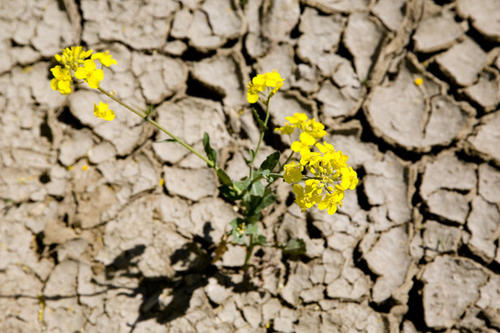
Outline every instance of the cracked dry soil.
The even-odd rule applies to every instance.
[[[496,0],[176,0],[1,0],[0,5],[0,111],[0,332],[499,332],[500,326],[500,1]],[[343,209],[332,217],[315,210],[304,214],[294,205],[288,184],[278,184],[279,203],[267,211],[260,227],[269,239],[283,242],[292,237],[304,237],[308,252],[300,258],[283,258],[280,252],[268,248],[257,251],[249,277],[238,269],[245,257],[240,247],[232,247],[217,264],[210,264],[210,256],[235,213],[218,195],[215,175],[181,147],[160,141],[165,138],[132,114],[110,103],[118,118],[106,123],[92,116],[92,105],[100,98],[92,91],[83,88],[68,96],[59,95],[49,87],[52,55],[75,43],[99,50],[109,49],[119,63],[106,72],[102,85],[137,107],[156,106],[154,119],[200,149],[203,132],[208,132],[232,178],[245,175],[244,151],[258,139],[258,130],[245,99],[245,83],[256,73],[277,69],[287,81],[271,103],[273,127],[295,112],[304,112],[326,123],[330,141],[349,156],[361,179],[359,187],[347,195]],[[289,142],[268,131],[262,156],[273,149],[286,150]]]

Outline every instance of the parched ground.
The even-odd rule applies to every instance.
[[[500,326],[500,6],[499,0],[178,0],[0,0],[0,200],[0,332],[499,332]],[[216,177],[200,160],[168,141],[151,126],[112,102],[117,118],[110,123],[93,117],[92,108],[102,97],[84,87],[65,97],[51,90],[49,84],[53,54],[70,45],[81,45],[98,50],[110,50],[119,64],[106,71],[103,86],[137,107],[156,106],[152,118],[200,149],[203,132],[208,132],[232,178],[246,174],[245,150],[256,144],[258,129],[245,98],[246,82],[256,73],[277,69],[287,81],[271,102],[272,126],[278,125],[295,112],[305,112],[327,124],[328,140],[347,154],[362,180],[356,191],[350,191],[340,212],[331,217],[316,210],[304,214],[295,206],[287,183],[278,184],[279,203],[267,211],[260,227],[270,240],[284,242],[293,237],[305,238],[307,255],[297,258],[284,258],[278,250],[266,249],[256,252],[248,277],[239,269],[245,257],[242,247],[231,247],[220,262],[210,264],[215,248],[236,212],[218,196]],[[269,131],[262,152],[288,149],[288,142]]]

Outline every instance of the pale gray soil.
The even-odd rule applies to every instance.
[[[247,0],[242,7],[239,0],[0,0],[0,8],[0,276],[0,332],[499,332],[500,322],[500,0]],[[258,129],[245,98],[246,82],[256,73],[277,69],[287,81],[271,102],[272,128],[294,113],[303,111],[327,124],[328,141],[345,152],[360,177],[360,186],[347,194],[343,208],[333,217],[313,209],[304,215],[293,203],[289,185],[278,182],[279,203],[267,211],[260,227],[270,241],[284,242],[293,237],[304,237],[308,253],[300,258],[285,258],[275,249],[258,250],[248,278],[240,271],[245,250],[234,246],[213,266],[209,259],[236,211],[218,195],[216,176],[198,159],[179,146],[163,141],[166,137],[133,114],[110,102],[118,117],[110,123],[93,117],[93,104],[102,98],[95,92],[82,87],[67,97],[51,90],[49,68],[54,65],[53,54],[72,44],[100,50],[110,50],[119,63],[106,71],[102,86],[137,107],[157,106],[151,117],[201,150],[202,133],[207,132],[232,178],[245,176],[244,151],[257,143]],[[288,149],[288,141],[268,131],[261,157],[276,149]]]

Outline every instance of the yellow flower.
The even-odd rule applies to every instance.
[[[266,81],[265,86],[269,87],[273,88],[270,94],[270,96],[274,95],[283,85],[284,83],[284,79],[282,78],[281,77],[279,73],[275,71],[264,74]]]
[[[276,128],[274,130],[275,132],[279,132],[281,134],[287,135],[291,135],[294,131],[295,129],[296,128],[288,124],[282,127]]]
[[[315,144],[316,142],[316,140],[314,136],[309,132],[302,132],[299,137],[300,141],[304,144],[308,146],[311,146]]]
[[[318,122],[314,119],[313,119],[306,121],[303,131],[311,136],[316,140],[318,140],[327,134],[328,133],[324,130],[324,126],[322,123]]]
[[[291,117],[286,117],[287,123],[282,127],[276,129],[274,130],[283,134],[291,135],[296,128],[302,131],[299,137],[300,144],[295,144],[296,148],[295,149],[291,148],[295,151],[300,151],[304,145],[311,146],[315,144],[317,140],[318,140],[327,134],[322,123],[318,122],[314,119],[309,119],[306,114],[302,113],[296,113]]]
[[[423,84],[423,79],[420,77],[419,77],[414,80],[414,84],[417,86],[419,86]]]
[[[92,88],[97,89],[101,80],[103,79],[103,72],[101,69],[97,69],[94,60],[85,60],[82,67],[78,67],[74,74],[77,79],[85,80],[91,89]]]
[[[328,194],[318,203],[318,209],[322,210],[327,209],[328,214],[331,215],[335,213],[336,212],[339,205],[342,206],[342,201],[344,196],[344,192],[342,191],[335,191],[334,193]]]
[[[320,152],[324,154],[328,153],[332,153],[335,152],[334,146],[326,142],[322,142],[324,143],[317,143],[316,146],[320,151]]]
[[[345,191],[349,189],[354,190],[358,182],[357,174],[347,163],[348,156],[344,155],[342,151],[335,150],[334,146],[326,142],[316,143],[316,141],[325,135],[324,125],[314,119],[309,119],[305,114],[298,113],[286,118],[288,123],[276,130],[284,134],[291,134],[296,128],[301,131],[298,141],[294,141],[291,146],[292,150],[301,154],[300,163],[291,162],[284,166],[284,180],[289,183],[294,183],[293,188],[296,203],[303,210],[307,210],[316,204],[320,210],[327,209],[328,214],[334,214],[342,203]],[[314,176],[302,175],[304,169]],[[296,183],[305,178],[304,186]],[[311,151],[316,147],[319,151]]]
[[[353,167],[344,167],[340,169],[340,173],[342,177],[341,183],[336,185],[336,188],[339,190],[344,191],[348,189],[354,190],[356,186],[358,183],[357,173],[351,168]]]
[[[112,58],[112,56],[113,55],[109,54],[109,51],[104,51],[106,52],[98,52],[92,55],[91,59],[94,60],[99,60],[104,66],[108,67],[114,64],[117,64],[116,60]]]
[[[259,98],[259,93],[264,92],[268,87],[272,88],[270,92],[268,97],[273,96],[279,89],[283,84],[284,79],[280,75],[278,72],[274,71],[263,74],[259,74],[252,78],[251,82],[248,83],[247,92],[247,101],[250,103],[256,103]]]
[[[294,141],[293,143],[292,141],[291,149],[295,152],[300,152],[303,156],[310,149],[309,145],[302,143],[304,142],[298,141]]]
[[[71,48],[67,48],[62,50],[62,56],[58,54],[54,56],[57,61],[66,67],[74,70],[82,64],[93,52],[93,50],[83,51],[83,48],[80,46],[72,46]]]
[[[302,178],[302,174],[303,166],[293,161],[283,166],[285,167],[284,168],[284,178],[285,182],[290,183],[294,183],[299,182]]]
[[[307,149],[304,149],[300,151],[301,155],[300,164],[305,166],[305,165],[309,163],[313,165],[317,165],[318,160],[321,159],[321,154],[318,152],[311,152],[307,146]]]
[[[286,120],[290,122],[290,124],[296,128],[302,128],[305,123],[308,119],[307,115],[303,113],[295,113],[294,115],[290,117],[286,117]]]
[[[305,186],[303,187],[298,184],[293,184],[293,192],[295,195],[295,201],[300,208],[304,211],[312,207],[319,202],[322,198],[322,184],[317,180],[309,179],[305,181]]]
[[[71,85],[72,79],[70,70],[67,68],[63,68],[58,65],[50,69],[54,77],[51,81],[51,89],[58,91],[63,94],[70,94],[72,91]]]
[[[259,98],[259,90],[257,89],[253,86],[252,82],[250,82],[248,83],[247,96],[247,101],[252,104],[257,102]]]
[[[110,109],[108,104],[101,101],[99,104],[100,105],[94,104],[94,115],[99,118],[109,121],[113,120],[115,117],[115,113]]]
[[[93,54],[93,50],[84,51],[81,46],[74,46],[62,50],[62,55],[57,54],[53,57],[64,67],[58,65],[51,69],[54,76],[54,78],[51,82],[52,89],[57,90],[64,94],[69,94],[71,91],[72,71],[75,78],[85,81],[90,87],[95,89],[99,87],[100,82],[103,78],[104,74],[101,68],[96,68],[95,61],[99,61],[103,65],[108,67],[113,64],[117,63],[116,61],[108,51],[100,52]]]

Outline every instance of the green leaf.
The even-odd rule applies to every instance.
[[[270,172],[271,171],[266,169],[264,170],[259,170],[259,172],[263,177],[267,179],[269,176]]]
[[[294,239],[289,240],[285,246],[283,248],[283,253],[293,255],[300,255],[305,253],[306,252],[306,248],[305,243],[302,239],[298,238],[294,238]]]
[[[260,197],[263,196],[264,192],[265,189],[260,180],[256,180],[258,181],[253,182],[250,190],[250,194],[254,196]]]
[[[277,199],[277,196],[273,193],[268,190],[267,192],[262,198],[259,203],[255,206],[254,211],[255,214],[260,213],[261,210],[270,205]]]
[[[249,149],[249,153],[250,157],[248,160],[245,158],[244,159],[247,165],[250,165],[251,161],[253,161],[255,157],[255,151],[253,149]]]
[[[231,228],[232,226],[232,231],[233,241],[238,244],[243,244],[244,242],[244,235],[239,233],[238,230],[238,226],[245,222],[240,218],[235,218],[237,219],[233,219],[230,223]]]
[[[247,218],[248,223],[256,223],[261,220],[261,215],[260,213],[256,213],[256,214],[249,216]]]
[[[245,242],[244,237],[241,233],[240,235],[236,229],[233,229],[232,233],[233,237],[233,242],[237,244],[244,244]]]
[[[255,237],[253,240],[253,244],[256,245],[265,245],[267,242],[266,237],[263,235],[258,235],[256,239]]]
[[[258,123],[259,127],[259,128],[261,131],[265,130],[265,126],[266,127],[263,120],[260,117],[256,109],[254,108],[252,108],[252,109],[254,116]]]
[[[251,182],[252,181],[248,178],[246,178],[242,181],[234,181],[233,183],[234,189],[240,193],[241,193],[246,190],[249,186]]]
[[[279,160],[280,156],[280,153],[276,151],[267,156],[265,160],[262,163],[259,168],[261,170],[267,170],[272,171],[277,164]]]
[[[233,184],[231,179],[224,170],[220,169],[217,169],[217,176],[221,184],[225,185],[230,186]]]
[[[248,224],[245,230],[245,234],[250,235],[256,236],[258,233],[259,232],[257,223],[255,222],[253,223]]]
[[[236,192],[234,188],[232,186],[228,186],[223,184],[224,185],[219,186],[219,190],[223,197],[230,201],[234,203],[236,200],[240,199],[240,195],[241,193]]]
[[[210,144],[210,140],[209,136],[207,132],[205,132],[203,136],[203,144],[204,150],[209,160],[213,162],[215,166],[216,160],[216,155],[217,155],[216,151],[212,148]]]

